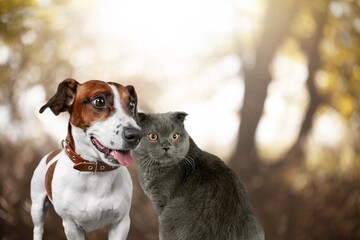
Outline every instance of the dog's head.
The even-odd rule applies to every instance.
[[[66,111],[70,113],[70,117],[68,137],[71,140],[76,152],[83,158],[92,161],[102,161],[110,165],[115,166],[123,165],[127,166],[131,164],[130,150],[136,147],[142,135],[140,128],[137,123],[137,96],[133,86],[123,86],[117,83],[95,80],[91,80],[81,84],[73,79],[67,79],[59,84],[57,91],[53,97],[39,110],[41,114],[48,106],[56,116],[59,114]]]

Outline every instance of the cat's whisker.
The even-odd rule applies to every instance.
[[[149,157],[149,161],[148,159],[146,166],[147,164],[147,167],[150,167],[154,162],[154,160],[150,158]]]
[[[194,169],[196,167],[196,163],[194,159],[187,155],[188,156],[179,155],[181,154],[176,154],[176,156],[182,159],[181,163],[184,164],[185,168],[190,169]]]
[[[152,159],[151,158],[150,154],[146,154],[146,155],[140,157],[138,160],[140,164],[140,166],[144,167],[148,167]]]
[[[155,161],[151,155],[155,152],[157,151],[153,150],[149,152],[145,155],[138,158],[138,162],[139,161],[141,166],[144,167],[149,167],[155,163]]]
[[[188,170],[192,170],[195,169],[195,165],[194,161],[192,161],[188,159],[186,159],[187,167]]]
[[[140,160],[144,159],[151,156],[149,155],[154,151],[152,151],[147,154],[143,156],[142,156],[139,158],[137,159]]]
[[[152,166],[155,162],[155,161],[150,155],[149,158],[147,160],[146,167],[148,167]]]
[[[153,160],[149,155],[144,161],[144,162],[143,166],[146,167],[148,167],[152,165],[153,161]]]

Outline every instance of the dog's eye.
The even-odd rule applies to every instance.
[[[181,135],[177,133],[173,133],[172,137],[170,138],[174,141],[176,141],[180,136]]]
[[[135,108],[136,105],[134,101],[130,101],[129,103],[129,107],[132,112],[133,110],[134,112]]]
[[[98,97],[94,99],[91,101],[91,103],[92,105],[98,108],[101,108],[105,106],[105,99],[102,97]]]
[[[158,140],[158,135],[155,133],[151,133],[148,135],[148,139],[151,141],[155,141]]]

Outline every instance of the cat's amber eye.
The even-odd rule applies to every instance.
[[[148,139],[151,141],[157,141],[158,139],[158,135],[155,133],[151,133],[148,135]]]
[[[173,141],[176,141],[180,136],[181,135],[177,133],[173,133],[172,137],[171,137]]]

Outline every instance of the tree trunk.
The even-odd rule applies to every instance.
[[[256,152],[255,139],[255,133],[259,122],[263,112],[264,103],[267,96],[267,90],[268,86],[271,81],[271,76],[269,69],[274,55],[278,47],[289,33],[291,20],[294,16],[299,2],[292,0],[287,1],[273,0],[269,3],[264,22],[264,27],[256,52],[256,62],[254,68],[244,68],[244,80],[245,90],[243,106],[241,112],[241,122],[238,136],[239,136],[235,154],[230,160],[229,165],[239,174],[246,178],[246,173],[249,173],[256,165],[258,157]]]
[[[321,104],[322,100],[320,96],[317,91],[315,83],[316,72],[321,68],[321,54],[319,48],[321,42],[323,38],[324,27],[328,18],[329,13],[327,9],[328,1],[324,1],[324,8],[317,8],[313,14],[316,25],[315,32],[309,40],[302,42],[302,48],[308,58],[308,70],[309,72],[306,84],[309,95],[309,101],[308,108],[300,129],[297,140],[294,144],[290,149],[284,158],[274,165],[278,167],[297,160],[299,159],[303,159],[304,155],[304,143],[308,134],[312,128],[313,124],[313,119],[319,105]]]
[[[257,60],[254,69],[244,69],[244,77],[245,89],[244,102],[241,112],[241,120],[236,151],[230,161],[230,165],[244,182],[248,192],[250,201],[257,215],[265,230],[267,239],[291,239],[295,236],[299,239],[306,239],[308,233],[304,232],[300,227],[304,227],[304,219],[312,219],[313,215],[308,209],[317,205],[294,191],[292,183],[296,173],[301,172],[302,165],[297,161],[281,161],[286,164],[269,165],[260,162],[256,152],[255,137],[256,129],[262,116],[264,104],[267,96],[267,88],[271,81],[271,75],[269,71],[269,67],[278,47],[286,37],[290,36],[289,27],[297,9],[303,6],[304,2],[290,2],[286,7],[275,1],[271,1],[265,20],[265,28],[256,54]],[[300,149],[302,154],[301,143],[312,127],[312,120],[321,101],[315,87],[315,75],[321,64],[321,60],[318,48],[322,38],[322,31],[326,21],[327,12],[325,7],[313,11],[315,25],[315,33],[305,43],[302,47],[308,58],[309,75],[306,83],[308,88],[310,99],[307,112],[304,118],[297,141],[293,149],[294,153]],[[288,155],[286,159],[296,159],[292,156]],[[305,210],[298,206],[308,206]],[[307,229],[314,229],[310,225]],[[286,163],[296,163],[291,165]],[[278,168],[274,166],[282,166]]]

